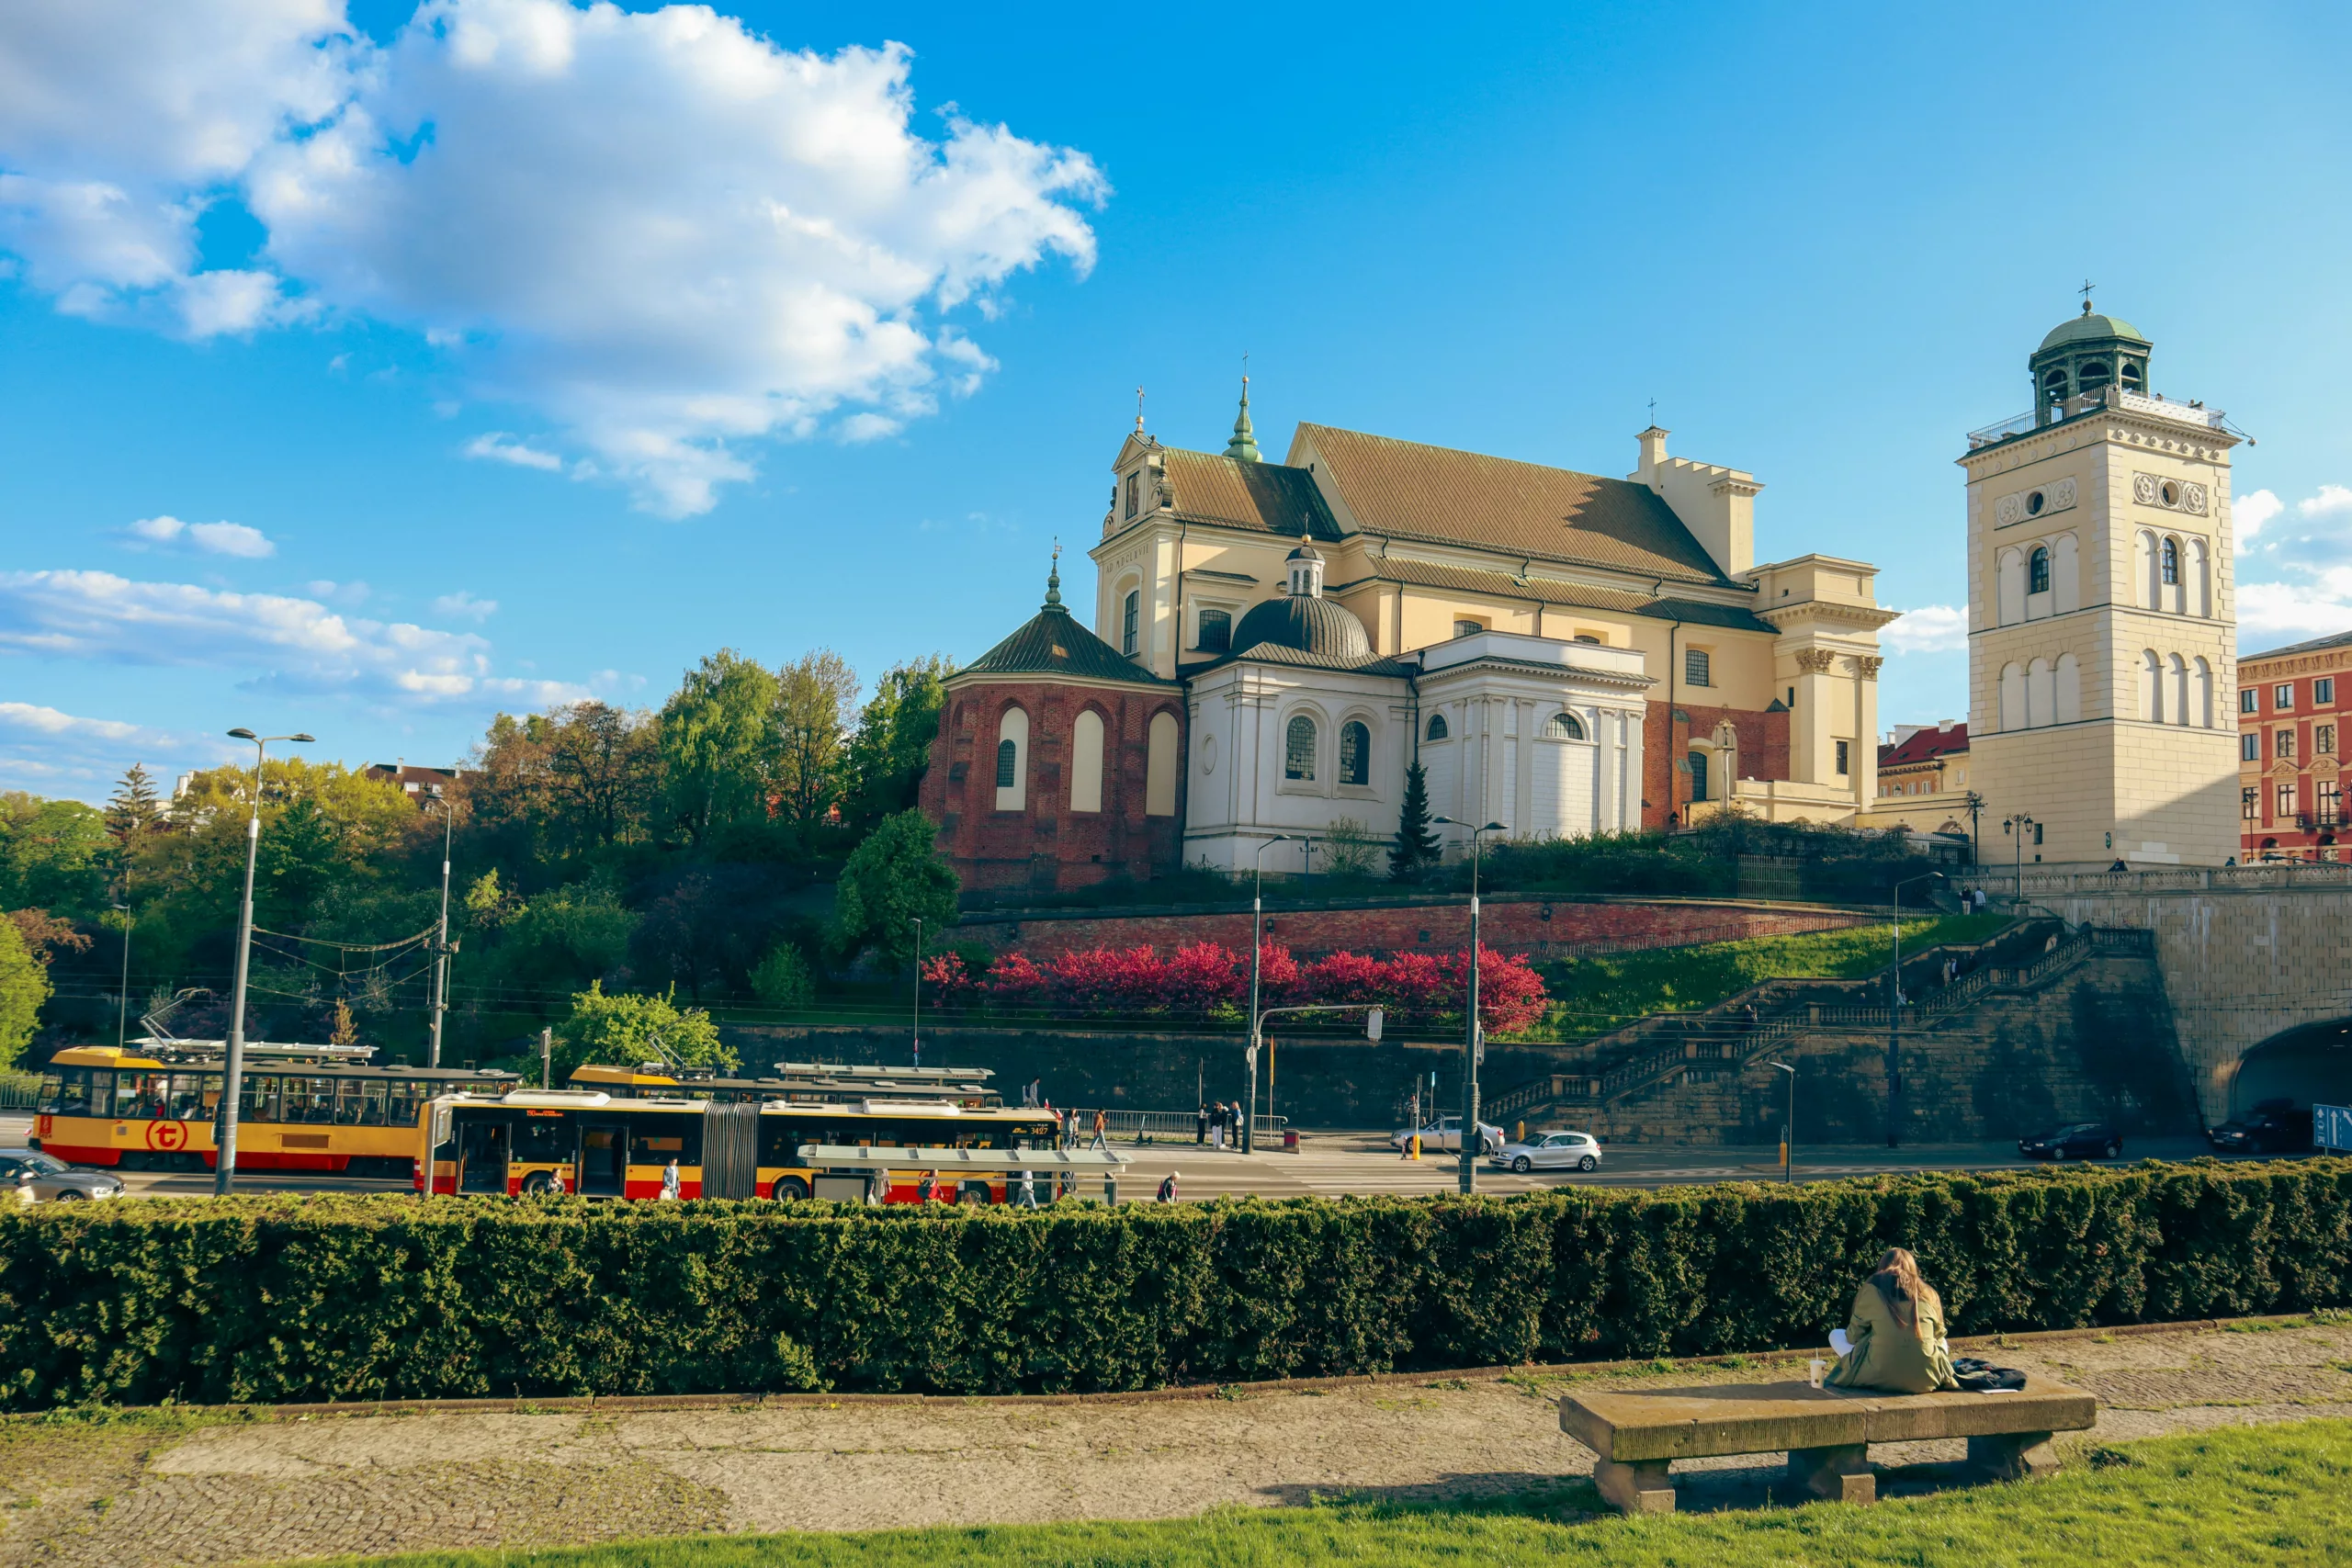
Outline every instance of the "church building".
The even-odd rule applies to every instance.
[[[1167,446],[1137,423],[1120,446],[1099,540],[1091,630],[1062,599],[1057,566],[1038,615],[953,677],[922,801],[967,888],[1051,888],[1159,874],[1187,863],[1246,872],[1277,835],[1316,845],[1352,823],[1384,842],[1395,833],[1409,766],[1425,768],[1432,812],[1533,838],[1688,825],[1732,806],[1770,820],[1851,821],[1875,798],[1877,630],[1894,615],[1874,603],[1872,565],[1818,554],[1757,563],[1751,473],[1668,456],[1666,429],[1642,431],[1634,471],[1620,479],[1314,424],[1298,425],[1283,462],[1267,462],[1256,444],[1245,381],[1238,417],[1221,453]],[[1285,852],[1268,870],[1302,864]]]

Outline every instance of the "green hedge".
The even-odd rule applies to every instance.
[[[1050,1392],[1591,1358],[1716,1353],[1820,1344],[1883,1246],[1910,1246],[1944,1294],[1955,1333],[2247,1314],[2352,1303],[2352,1160],[2308,1160],[2009,1176],[1867,1179],[1788,1188],[1746,1185],[1647,1192],[1575,1190],[1505,1198],[1320,1200],[1012,1212],[865,1210],[753,1201],[637,1204],[330,1196],[62,1205],[0,1217],[0,1402],[18,1408],[85,1402],[255,1402],[799,1389]]]

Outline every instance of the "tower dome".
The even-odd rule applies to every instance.
[[[1363,660],[1373,656],[1369,637],[1361,621],[1348,610],[1320,596],[1294,595],[1264,601],[1248,611],[1233,633],[1232,652],[1240,655],[1263,645],[1284,648],[1334,660]]]
[[[2035,420],[2038,426],[2055,423],[2103,404],[2109,387],[2138,394],[2148,391],[2148,364],[2153,344],[2132,324],[2118,318],[2096,312],[2086,296],[2081,312],[2049,332],[2028,361],[2035,392]]]

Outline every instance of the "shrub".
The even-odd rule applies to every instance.
[[[1137,1389],[1178,1383],[1582,1359],[1729,1353],[1820,1344],[1885,1246],[1912,1247],[1962,1334],[2302,1310],[2352,1301],[2352,1160],[2028,1174],[1945,1175],[1640,1191],[1580,1189],[1499,1198],[1299,1200],[971,1212],[711,1201],[641,1205],[329,1195],[49,1206],[0,1217],[0,1402],[21,1408],[77,1404],[748,1392],[813,1387],[963,1393]]]
[[[680,1066],[731,1071],[740,1065],[736,1053],[721,1043],[716,1027],[704,1009],[677,1010],[673,996],[606,995],[596,982],[572,998],[571,1012],[558,1027],[552,1055],[553,1079],[558,1085],[568,1081],[571,1070],[584,1064],[632,1066],[648,1061],[665,1060]]]
[[[796,946],[783,942],[772,950],[751,973],[749,979],[755,996],[769,1007],[793,1008],[808,1006],[814,995],[813,976],[808,960]]]

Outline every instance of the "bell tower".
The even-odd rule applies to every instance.
[[[2153,344],[2127,321],[2096,312],[2086,294],[2081,313],[2054,328],[2029,357],[2032,410],[1970,434],[1961,464],[1967,476],[1972,775],[1984,801],[1983,860],[2089,869],[2220,864],[2238,849],[2235,661],[2229,457],[2240,438],[2219,411],[2150,392]],[[2030,817],[2021,847],[2000,825]]]

